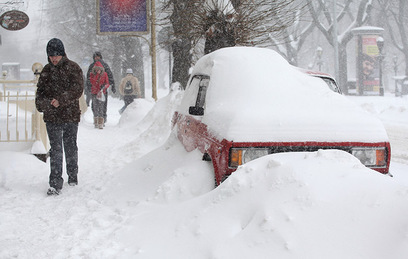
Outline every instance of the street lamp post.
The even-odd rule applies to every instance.
[[[322,58],[321,60],[322,56],[323,50],[319,45],[316,50],[316,54],[318,59],[317,64],[319,68],[319,71],[321,71],[322,63]]]
[[[151,22],[151,43],[152,57],[151,55],[152,63],[152,97],[156,102],[157,100],[157,79],[156,70],[157,72],[156,63],[156,29],[155,31],[156,25],[155,26],[156,20],[155,0],[152,0],[151,3],[151,18],[150,16]]]
[[[382,76],[382,68],[383,54],[384,40],[382,37],[378,37],[376,41],[379,51],[379,74],[380,92],[380,96],[384,96],[384,92]]]

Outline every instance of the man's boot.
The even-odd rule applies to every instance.
[[[99,129],[103,129],[104,123],[104,118],[102,117],[97,117],[98,119],[98,127]]]

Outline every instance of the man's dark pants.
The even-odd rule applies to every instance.
[[[62,189],[63,183],[62,173],[63,169],[63,152],[65,152],[66,165],[66,169],[68,176],[68,183],[77,183],[78,165],[78,150],[77,143],[78,123],[53,123],[47,122],[46,126],[51,148],[50,149],[50,164],[51,170],[49,178],[49,182],[50,186],[56,189]]]

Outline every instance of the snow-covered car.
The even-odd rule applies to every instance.
[[[344,96],[336,93],[328,88],[324,81],[319,78],[309,76],[291,65],[275,51],[269,49],[250,47],[233,47],[218,50],[199,59],[194,68],[180,104],[173,117],[172,124],[179,140],[189,152],[197,149],[202,152],[204,160],[212,161],[216,184],[220,183],[241,165],[259,157],[278,152],[316,151],[320,149],[338,149],[351,153],[366,166],[384,174],[388,173],[391,153],[390,145],[387,134],[380,120],[367,113]]]

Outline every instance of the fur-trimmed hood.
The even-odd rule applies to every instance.
[[[104,71],[105,73],[105,70],[101,62],[97,61],[96,63],[95,61],[95,64],[92,69],[92,73],[96,74],[96,69],[101,69],[102,71],[102,75]]]

